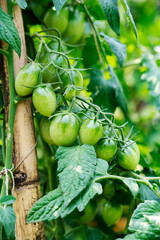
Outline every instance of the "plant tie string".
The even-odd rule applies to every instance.
[[[22,158],[22,159],[17,165],[14,169],[14,172],[22,163],[31,153],[35,148],[37,144],[37,142],[36,142],[29,152],[28,152],[24,158]]]

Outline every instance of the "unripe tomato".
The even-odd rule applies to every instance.
[[[68,85],[72,85],[76,84],[74,85],[78,87],[83,87],[83,77],[81,73],[77,70],[72,70],[72,73],[71,72],[69,76],[69,74],[65,72],[62,76],[61,78],[63,82],[65,90],[66,89],[70,86]],[[78,95],[80,91],[77,90],[77,92],[72,86],[71,89],[66,93],[66,97],[69,99],[72,99],[75,94],[77,94]],[[70,76],[72,74],[74,81],[74,82],[73,84],[72,80]]]
[[[40,132],[42,137],[44,141],[48,143],[49,145],[53,144],[53,142],[50,135],[50,124],[51,122],[48,118],[44,117],[41,119],[40,126]]]
[[[107,180],[104,186],[103,191],[104,197],[110,200],[115,194],[115,183],[111,180]]]
[[[36,63],[32,62],[25,65],[19,72],[15,80],[15,88],[17,95],[22,97],[25,96],[29,95],[33,92],[34,88],[28,88],[30,87],[34,87],[38,85],[41,81],[41,68],[40,68],[38,63]]]
[[[118,153],[118,157],[117,157],[119,165],[125,169],[130,170],[135,170],[137,166],[139,161],[138,157],[136,153],[132,148],[128,147],[126,147],[126,148]]]
[[[107,138],[105,139],[101,139],[98,143],[96,149],[96,151],[97,157],[105,160],[109,162],[115,155],[117,151],[117,143],[113,140]]]
[[[83,14],[77,9],[73,11],[71,11],[69,13],[69,21],[68,26],[66,30],[63,35],[63,38],[70,38],[67,41],[67,43],[72,44],[77,44],[82,37],[84,32],[85,26],[85,22]]]
[[[66,29],[68,25],[68,16],[69,12],[67,8],[62,8],[58,14],[54,8],[52,8],[48,10],[45,15],[43,20],[45,25],[48,27],[46,28],[56,28],[60,31],[61,35]]]
[[[69,146],[73,144],[77,137],[79,130],[79,122],[73,113],[65,113],[54,117],[54,118],[51,123],[50,128],[50,135],[54,143],[58,146]]]
[[[56,108],[56,96],[51,86],[44,86],[36,88],[33,92],[32,98],[33,104],[37,110],[38,110],[40,114],[45,116],[48,117],[49,117],[55,112]]]
[[[91,200],[86,206],[83,212],[85,213],[80,217],[80,221],[82,224],[86,224],[92,221],[95,217],[97,213],[97,206],[98,205],[94,204]]]
[[[109,227],[115,224],[121,217],[123,212],[123,208],[122,207],[119,203],[112,201],[110,201],[106,200],[102,208],[102,215],[103,219],[107,225]]]
[[[103,127],[102,129],[102,124],[98,122],[98,121],[94,119],[95,120],[93,120],[88,119],[84,121],[80,128],[80,130],[79,135],[81,144],[85,144],[94,145],[98,142],[102,135]]]
[[[140,151],[139,151],[139,148],[138,145],[133,140],[129,140],[127,144],[131,144],[131,145],[129,145],[130,148],[133,149],[136,153],[138,158],[138,163],[140,159]],[[132,144],[131,143],[132,143]]]

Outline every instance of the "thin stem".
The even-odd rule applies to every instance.
[[[0,48],[0,53],[5,56],[7,57],[9,53],[6,51]]]

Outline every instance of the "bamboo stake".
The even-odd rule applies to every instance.
[[[15,189],[13,193],[16,199],[14,206],[16,217],[16,239],[21,240],[30,240],[45,239],[44,232],[44,228],[43,223],[38,223],[26,224],[26,218],[29,211],[33,205],[40,197],[40,186],[38,173],[37,168],[37,159],[36,150],[34,149],[19,167],[16,171],[15,176],[16,184]],[[32,148],[36,142],[35,137],[33,121],[32,107],[31,100],[24,100],[18,104],[16,112],[14,127],[14,136],[13,157],[13,161],[15,167],[21,160]],[[26,63],[26,52],[24,32],[22,15],[19,6],[15,6],[13,10],[13,15],[15,24],[19,32],[20,38],[21,38],[22,50],[21,59],[14,51],[14,72],[16,76],[21,67],[23,67]],[[4,72],[3,76],[5,77],[3,86],[5,87],[5,92],[6,98],[7,100],[9,95],[8,86],[8,72],[5,63],[4,66]],[[7,4],[6,0],[0,0],[1,8],[6,11],[7,7],[6,8]],[[8,115],[8,107],[9,101],[5,100],[5,114]],[[4,57],[4,64],[6,61]]]

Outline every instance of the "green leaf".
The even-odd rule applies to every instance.
[[[8,207],[4,207],[0,206],[0,221],[2,224],[5,230],[5,232],[7,236],[8,239],[10,239],[10,237],[13,233],[15,230],[15,222],[16,218],[13,208],[9,206]]]
[[[136,198],[137,194],[138,196],[139,191],[139,187],[137,183],[132,179],[128,178],[124,179],[122,179],[122,180],[129,189],[133,197]]]
[[[160,239],[160,204],[156,201],[152,200],[154,201],[146,201],[143,203],[139,204],[135,211],[134,212],[129,225],[129,231],[134,234],[127,235],[124,239],[127,240],[153,240]]]
[[[155,200],[159,202],[160,204],[160,199],[154,194],[152,190],[149,189],[146,185],[142,184],[140,184],[139,192],[141,200],[143,201],[148,200]]]
[[[7,43],[16,51],[19,56],[21,55],[21,41],[18,32],[17,27],[16,29],[15,25],[13,21],[13,18],[5,13],[2,9],[1,7],[0,10],[0,40],[4,40]]]
[[[11,195],[7,195],[0,197],[0,204],[6,205],[13,204],[15,202],[16,198]]]
[[[127,56],[126,51],[126,45],[121,43],[120,41],[114,38],[112,38],[108,36],[103,33],[100,33],[104,38],[109,45],[111,49],[116,56],[118,60],[120,67],[122,67],[122,66],[125,61]]]
[[[127,0],[121,0],[122,4],[127,16],[127,19],[133,29],[134,32],[137,40],[137,45],[138,43],[139,39],[138,41],[138,35],[136,26],[132,15],[130,9],[128,5]]]
[[[117,0],[99,0],[101,4],[102,8],[103,9],[105,13],[109,24],[113,31],[118,35],[120,35],[120,20],[119,11],[118,7]]]
[[[94,39],[92,35],[88,37],[85,40],[85,45],[83,49],[83,56],[82,56],[84,60],[84,66],[87,68],[91,67],[97,64],[98,61],[99,63],[99,58],[96,47]]]
[[[103,239],[103,235],[102,231],[98,230],[100,229],[94,228],[93,228],[85,226],[85,231],[87,238],[87,240],[102,240]]]
[[[105,176],[108,170],[109,166],[108,162],[102,159],[98,158],[97,161],[95,173],[97,177],[101,176]]]
[[[26,0],[16,0],[16,2],[22,9],[26,9],[27,8],[27,4]]]
[[[64,4],[65,4],[66,0],[53,0],[54,5],[58,13],[59,13]]]
[[[160,112],[160,78],[160,67],[158,67],[156,61],[154,59],[153,55],[151,55],[148,51],[147,54],[145,54],[142,60],[142,66],[147,68],[147,72],[143,73],[141,77],[142,80],[146,82],[147,82],[148,86],[148,90],[150,91],[150,95],[153,97],[155,105]]]
[[[34,204],[29,213],[27,217],[27,223],[44,221],[47,220],[49,221],[55,219],[59,217],[61,212],[61,207],[63,203],[63,193],[60,186],[58,188],[50,192],[46,195],[40,199]]]
[[[104,11],[103,11],[101,6],[98,0],[93,0],[95,1],[91,0],[87,0],[85,4],[91,16],[92,16],[96,19],[101,20],[106,19],[106,17]]]
[[[78,196],[81,191],[86,188],[86,187],[91,180],[93,178],[95,169],[96,161],[96,154],[93,146],[85,145],[81,145],[83,146],[67,147],[59,147],[56,153],[55,157],[58,161],[58,174],[61,187],[64,194],[65,205],[66,204],[67,205],[77,196]]]
[[[112,85],[115,91],[116,99],[117,103],[121,108],[124,112],[125,114],[127,111],[127,103],[125,95],[122,87],[117,76],[114,71],[112,67],[109,64],[108,69],[109,67],[109,72],[111,76],[111,79]]]

